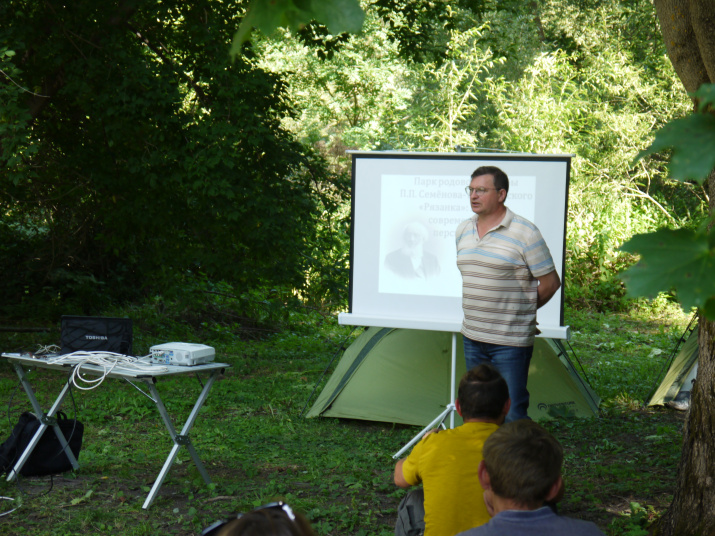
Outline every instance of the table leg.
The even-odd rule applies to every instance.
[[[142,507],[146,510],[152,503],[170,469],[174,462],[180,448],[185,445],[205,483],[210,484],[211,480],[204,466],[190,441],[188,434],[193,426],[200,410],[207,398],[210,390],[220,370],[215,370],[211,374],[204,386],[187,420],[182,429],[181,434],[177,434],[175,429],[153,381],[147,380],[148,386],[152,394],[156,406],[172,438],[174,445],[171,450]]]
[[[22,365],[13,362],[13,366],[20,379],[21,383],[36,414],[40,420],[40,425],[37,431],[20,457],[13,468],[8,473],[7,481],[11,481],[17,478],[22,468],[29,458],[39,441],[46,428],[51,425],[67,457],[75,470],[79,468],[78,462],[74,456],[61,430],[52,417],[56,414],[60,407],[71,386],[68,380],[65,384],[60,393],[47,414],[44,414],[31,386]]]

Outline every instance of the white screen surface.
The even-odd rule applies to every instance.
[[[455,230],[458,224],[473,215],[465,189],[474,170],[481,165],[495,165],[504,170],[511,180],[506,204],[511,210],[537,224],[550,250],[559,276],[563,279],[565,232],[570,164],[570,155],[523,155],[504,154],[354,152],[353,156],[353,173],[350,312],[339,315],[340,324],[436,330],[459,332],[462,320],[461,295],[461,276],[456,266]],[[538,311],[537,320],[543,336],[568,339],[568,330],[563,325],[563,289]],[[422,252],[427,260],[420,278],[406,278],[400,273],[407,260],[399,252],[411,247],[410,235],[421,234]]]

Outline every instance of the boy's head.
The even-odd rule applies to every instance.
[[[481,364],[466,372],[460,381],[458,392],[458,402],[460,413],[464,419],[482,419],[499,420],[504,414],[505,406],[509,400],[509,395],[507,383],[496,368],[487,364]]]
[[[489,486],[494,494],[513,501],[520,506],[530,509],[540,508],[547,501],[552,499],[561,484],[561,468],[563,460],[563,449],[557,440],[541,426],[531,420],[524,419],[504,424],[486,440],[483,449],[483,467],[480,466],[480,480],[484,476],[482,470],[486,470]]]

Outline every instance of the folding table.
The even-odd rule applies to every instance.
[[[181,447],[186,447],[198,470],[207,484],[212,482],[191,442],[189,434],[216,378],[231,365],[224,363],[208,363],[192,366],[157,365],[147,366],[142,371],[117,366],[105,376],[125,380],[155,404],[170,434],[174,444],[143,505],[144,510],[149,507],[157,494]],[[14,368],[41,424],[27,447],[8,474],[7,480],[11,481],[15,479],[38,443],[45,429],[51,425],[73,468],[78,469],[79,465],[54,417],[71,387],[70,374],[76,365],[49,363],[46,356],[34,357],[28,354],[4,353],[0,355],[9,361]],[[200,378],[199,374],[206,373],[208,377],[180,433],[177,433],[155,385],[158,379],[171,376],[193,374]],[[37,400],[25,370],[33,367],[59,371],[67,375],[67,380],[49,411],[45,414]],[[81,364],[81,372],[98,376],[105,375],[104,368],[97,365]],[[149,391],[149,395],[133,382],[145,384]]]

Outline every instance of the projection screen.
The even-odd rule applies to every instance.
[[[461,295],[461,275],[456,266],[455,231],[458,224],[473,215],[465,189],[469,185],[471,173],[481,165],[495,165],[504,170],[510,178],[510,189],[505,203],[511,210],[536,224],[550,249],[557,271],[563,283],[565,240],[571,155],[451,153],[361,152],[352,152],[352,203],[349,312],[339,314],[339,324],[460,332],[462,320]],[[430,259],[421,278],[406,278],[401,276],[393,261],[409,239],[410,233],[422,235],[425,259]],[[569,339],[569,329],[563,325],[563,286],[550,302],[538,310],[537,321],[542,337]]]

